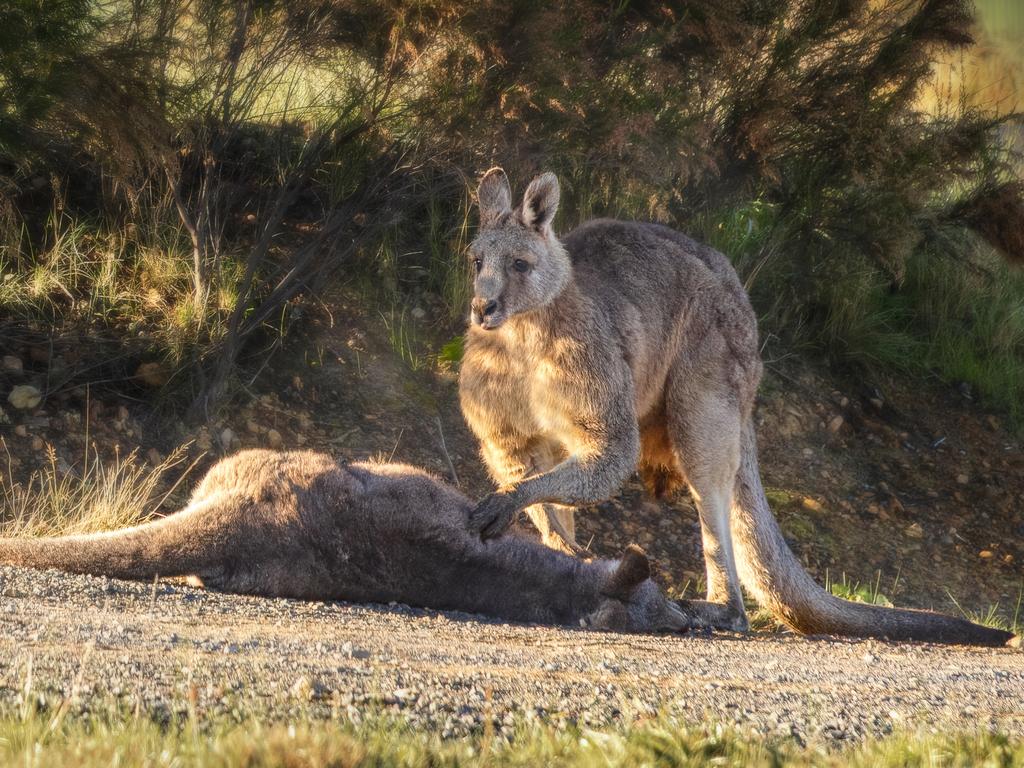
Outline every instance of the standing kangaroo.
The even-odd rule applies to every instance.
[[[559,200],[559,181],[549,172],[533,180],[514,209],[507,175],[498,168],[486,172],[478,188],[481,227],[468,252],[475,268],[474,295],[460,379],[461,406],[499,490],[479,502],[469,524],[485,538],[499,535],[524,507],[548,544],[575,552],[572,506],[600,502],[615,492],[638,466],[646,484],[657,496],[687,484],[698,508],[707,574],[707,599],[689,605],[711,627],[748,630],[740,583],[790,628],[799,632],[998,645],[1009,641],[1011,634],[931,612],[882,608],[838,599],[819,587],[802,568],[785,542],[767,502],[759,476],[752,410],[762,372],[756,318],[738,277],[726,256],[669,228],[654,224],[605,220],[592,220],[559,239],[551,229]]]
[[[340,464],[323,453],[250,450],[218,462],[197,487],[187,508],[176,514],[131,528],[92,535],[31,539],[0,539],[0,563],[149,581],[156,576],[189,576],[214,590],[271,597],[366,602],[400,602],[415,606],[468,611],[516,621],[586,626],[617,631],[675,631],[698,624],[667,598],[650,579],[650,564],[640,548],[630,546],[620,561],[584,562],[534,542],[508,537],[485,543],[466,529],[472,503],[457,491],[413,467],[394,464]]]

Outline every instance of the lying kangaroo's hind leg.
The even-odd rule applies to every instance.
[[[544,503],[527,507],[525,511],[541,535],[543,543],[548,547],[574,555],[588,557],[593,555],[585,548],[578,545],[575,539],[575,508],[568,505]],[[533,440],[530,445],[528,475],[540,474],[551,469],[564,458],[564,450],[556,444],[545,441]]]
[[[576,543],[575,536],[574,507],[554,504],[536,504],[526,509],[527,514],[540,533],[544,544],[548,547],[581,557],[592,557],[592,553],[584,547]]]
[[[736,566],[730,526],[730,516],[733,492],[740,454],[741,418],[737,408],[726,398],[710,393],[701,393],[679,406],[668,410],[669,433],[680,467],[687,481],[699,513],[708,586],[707,601],[689,601],[688,605],[709,627],[744,632],[749,628]]]

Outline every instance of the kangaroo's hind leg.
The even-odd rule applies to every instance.
[[[695,392],[691,389],[669,393],[667,413],[669,436],[681,470],[687,481],[699,513],[708,586],[707,601],[691,601],[690,606],[710,627],[744,632],[749,628],[736,566],[730,526],[730,515],[734,485],[740,458],[741,414],[729,397],[711,391]]]

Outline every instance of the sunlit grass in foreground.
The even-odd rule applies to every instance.
[[[356,725],[347,719],[271,723],[253,720],[239,724],[193,717],[180,724],[162,725],[136,715],[107,711],[87,719],[64,718],[58,713],[8,713],[0,718],[0,765],[86,767],[95,766],[338,766],[546,766],[686,766],[709,765],[766,766],[788,765],[829,766],[1007,766],[1024,764],[1024,742],[997,734],[899,734],[843,748],[822,744],[798,745],[793,739],[752,736],[710,724],[691,725],[663,716],[597,731],[535,722],[516,726],[510,738],[489,728],[460,739],[442,740],[437,734],[412,728],[393,717],[369,716]]]

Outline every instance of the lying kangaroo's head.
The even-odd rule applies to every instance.
[[[487,330],[497,329],[509,317],[545,306],[557,297],[565,287],[571,275],[571,261],[550,227],[559,203],[559,184],[554,174],[548,172],[534,179],[528,187],[520,205],[513,210],[510,185],[503,170],[494,167],[483,176],[478,189],[481,223],[480,232],[469,247],[469,256],[476,271],[471,316],[472,324]]]
[[[653,632],[680,631],[694,626],[694,617],[688,617],[677,604],[669,600],[651,579],[650,563],[644,551],[635,545],[630,545],[601,589],[601,600],[597,608],[583,622],[588,626],[601,630],[632,632]]]

